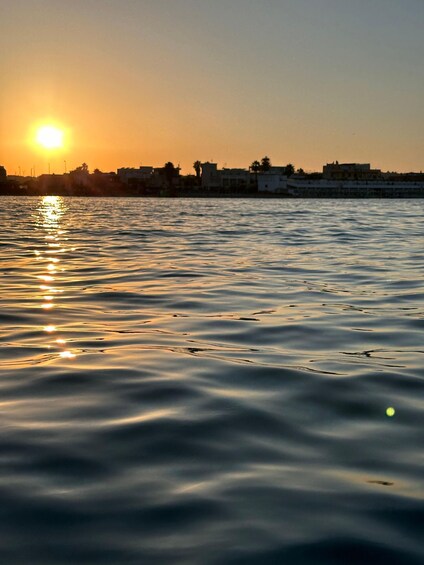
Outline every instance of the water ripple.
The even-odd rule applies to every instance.
[[[6,198],[0,210],[0,323],[0,424],[1,562],[9,565],[114,564],[240,565],[261,564],[317,565],[379,563],[417,565],[423,563],[422,524],[424,519],[423,346],[424,294],[422,290],[422,201],[349,201],[219,200],[31,198]]]

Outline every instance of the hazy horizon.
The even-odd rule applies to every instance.
[[[68,171],[86,161],[91,169],[113,170],[121,166],[160,165],[170,160],[190,174],[194,160],[214,160],[221,166],[244,167],[268,154],[275,165],[291,163],[306,170],[320,170],[327,161],[370,162],[375,169],[404,171],[423,170],[424,115],[422,100],[424,95],[423,42],[424,4],[418,0],[376,0],[345,2],[330,0],[241,0],[204,2],[199,6],[197,0],[151,1],[76,0],[71,4],[62,0],[17,0],[12,3],[1,0],[0,46],[6,55],[1,62],[2,85],[0,161],[12,175],[19,167],[28,174],[34,165],[38,174],[45,172],[50,161],[52,172],[63,172],[66,159]],[[57,124],[66,131],[64,148],[48,154],[37,149],[31,140],[36,126],[45,123]]]

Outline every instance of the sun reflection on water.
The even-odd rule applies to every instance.
[[[66,272],[62,267],[61,262],[62,258],[55,257],[59,253],[65,253],[69,250],[63,242],[68,239],[61,223],[66,212],[66,205],[64,199],[59,196],[46,196],[41,199],[38,209],[37,226],[44,231],[44,248],[38,249],[34,251],[37,261],[46,260],[44,271],[37,278],[47,284],[43,284],[38,287],[44,293],[38,298],[42,300],[41,307],[48,317],[43,328],[44,333],[50,336],[55,335],[53,340],[46,342],[47,349],[54,347],[62,349],[58,352],[58,357],[62,359],[72,359],[77,356],[71,351],[63,349],[67,341],[57,335],[59,331],[52,318],[53,312],[61,308],[57,300],[63,290],[58,287],[57,272]]]
[[[60,356],[61,358],[72,359],[76,357],[76,355],[70,351],[68,350],[60,352]]]

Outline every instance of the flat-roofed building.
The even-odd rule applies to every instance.
[[[265,192],[276,193],[285,192],[287,189],[287,185],[288,177],[280,172],[274,172],[270,170],[270,171],[258,174],[257,180],[258,186],[258,192]]]
[[[217,168],[217,163],[205,162],[201,164],[201,185],[203,189],[209,190],[219,188],[221,187],[221,182],[220,173]]]
[[[250,178],[250,174],[248,170],[240,168],[224,168],[220,171],[221,179],[221,184],[222,188],[227,189],[243,189],[249,187]]]
[[[165,167],[154,167],[149,185],[152,189],[162,189],[171,187],[178,187],[180,179],[180,172],[181,170],[179,166],[173,168],[168,170],[165,165]],[[171,171],[172,169],[172,177],[171,175]]]
[[[380,169],[371,169],[371,165],[368,163],[364,164],[352,163],[340,163],[337,161],[333,163],[323,166],[323,178],[327,180],[373,180],[381,178],[382,174]]]
[[[138,168],[130,168],[126,167],[117,169],[117,174],[118,178],[122,183],[127,184],[137,181],[147,181],[152,178],[153,172],[153,167],[147,166],[142,166]]]
[[[202,181],[202,188],[209,190],[218,189],[233,190],[231,189],[238,190],[248,188],[250,184],[250,174],[247,169],[239,168],[228,168],[218,169],[216,163],[205,162],[201,164],[202,170],[201,183]]]

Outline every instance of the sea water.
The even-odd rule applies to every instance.
[[[230,565],[422,564],[424,559],[424,399],[423,200],[102,199],[1,197],[0,202],[0,562],[5,565],[122,564]]]

